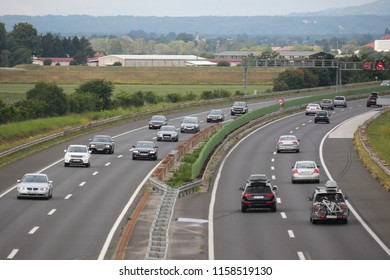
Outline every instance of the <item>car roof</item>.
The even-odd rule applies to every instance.
[[[249,176],[249,180],[252,181],[267,181],[268,179],[266,175],[264,174],[252,174]]]
[[[153,115],[152,118],[167,118],[163,115]]]
[[[193,119],[194,121],[194,119],[198,120],[198,117],[194,116],[186,116],[182,119],[184,120]]]
[[[73,145],[69,145],[69,147],[88,147],[86,145],[72,144]]]
[[[154,142],[152,141],[141,140],[136,142],[138,143],[136,144],[143,144],[141,143],[151,144],[149,143],[154,144]]]

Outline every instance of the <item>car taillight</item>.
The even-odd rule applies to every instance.
[[[319,171],[316,167],[314,170],[314,173],[318,174],[319,172]]]
[[[291,142],[296,145],[297,144],[299,143],[295,141]]]
[[[283,144],[284,143],[280,141],[276,144],[279,145]]]
[[[252,195],[253,194],[246,193],[242,196],[245,198],[251,197]]]
[[[273,197],[276,196],[272,193],[268,193],[270,194],[266,194],[265,196],[269,197]]]
[[[296,169],[294,169],[293,172],[294,174],[298,174],[298,170]]]

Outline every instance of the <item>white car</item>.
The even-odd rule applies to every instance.
[[[277,153],[279,153],[283,151],[293,151],[298,153],[300,150],[299,139],[294,135],[283,135],[279,137],[279,138],[276,145]]]
[[[43,198],[48,199],[52,198],[53,192],[53,183],[46,174],[36,173],[27,173],[19,180],[17,180],[18,184],[16,188],[17,192],[17,199],[24,197],[39,197]]]
[[[316,114],[317,112],[322,110],[320,105],[316,103],[309,103],[306,108],[305,113],[307,115]]]
[[[79,165],[83,166],[90,167],[91,156],[91,152],[88,147],[89,146],[83,145],[70,145],[67,150],[64,150],[65,154],[64,159],[64,166],[67,167],[71,165]]]
[[[316,183],[320,183],[320,174],[319,170],[320,166],[319,166],[313,161],[296,161],[292,168],[291,180],[293,184],[300,181],[302,182],[307,181],[315,181]]]
[[[381,86],[390,86],[390,80],[384,80],[383,82],[382,80]]]

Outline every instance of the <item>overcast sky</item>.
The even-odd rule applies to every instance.
[[[243,16],[266,15],[286,15],[290,13],[301,12],[314,12],[329,8],[355,6],[376,1],[374,0],[107,0],[28,0],[1,0],[2,4],[0,10],[0,15],[29,15],[33,16],[40,15],[81,15],[104,16],[129,15],[138,16],[206,16],[210,15],[217,16]]]

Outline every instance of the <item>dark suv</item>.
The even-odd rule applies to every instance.
[[[254,209],[265,208],[269,209],[273,212],[276,212],[276,196],[275,191],[277,190],[277,186],[273,187],[268,179],[263,175],[259,174],[255,174],[250,176],[246,183],[245,187],[241,187],[240,190],[242,191],[241,204],[241,210],[244,214],[249,208]]]
[[[317,187],[312,194],[308,199],[311,203],[310,212],[310,221],[314,224],[320,221],[340,221],[347,225],[349,213],[349,209],[346,203],[347,198],[342,192],[335,181],[330,180],[326,182],[325,187]]]
[[[234,102],[234,103],[231,107],[231,115],[240,114],[246,114],[248,111],[248,107],[246,102],[240,101],[238,102]]]
[[[372,92],[369,96],[367,100],[367,107],[374,106],[382,107],[382,105],[378,105],[377,102],[378,98],[381,98],[378,96],[378,92]]]

